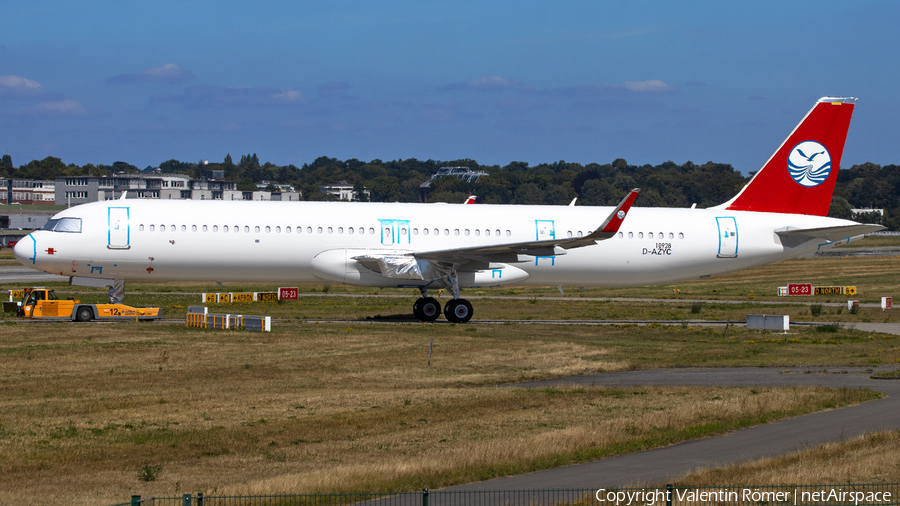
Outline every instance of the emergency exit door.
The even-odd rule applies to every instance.
[[[718,245],[718,252],[717,257],[722,258],[735,258],[738,254],[738,232],[735,217],[716,217],[717,223],[719,240]]]
[[[130,238],[129,207],[110,207],[108,210],[108,249],[130,249]]]

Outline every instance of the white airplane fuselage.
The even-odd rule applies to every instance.
[[[86,204],[67,209],[53,218],[80,217],[81,232],[34,231],[15,246],[16,257],[24,264],[46,272],[65,276],[142,281],[246,281],[284,283],[335,282],[371,286],[437,286],[434,280],[392,279],[368,269],[351,258],[358,254],[407,253],[588,235],[614,209],[610,207],[377,203],[170,201],[127,199]],[[705,209],[632,208],[615,237],[547,257],[520,255],[517,262],[486,264],[475,277],[460,278],[460,287],[503,285],[638,286],[701,278],[756,266],[833,247],[837,242],[820,239],[785,245],[775,230],[847,226],[855,222],[818,216]]]

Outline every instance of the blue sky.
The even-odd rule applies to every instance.
[[[621,157],[633,164],[694,161],[731,163],[744,173],[758,169],[820,96],[854,96],[859,98],[843,160],[844,167],[859,163],[900,164],[897,119],[900,114],[900,1],[831,2],[519,1],[472,2],[372,1],[215,2],[158,0],[152,1],[5,2],[0,11],[0,151],[11,155],[16,166],[51,155],[73,164],[127,162],[142,168],[171,159],[221,161],[225,155],[256,153],[263,162],[301,165],[323,155],[343,159],[474,159],[483,164],[506,164],[511,161],[605,163]]]

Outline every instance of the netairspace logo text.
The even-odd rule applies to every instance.
[[[888,503],[892,502],[892,493],[888,491],[874,491],[846,490],[839,488],[776,490],[766,490],[752,488],[708,490],[704,489],[675,489],[671,491],[664,489],[618,490],[598,489],[595,495],[597,502],[608,503],[612,506],[654,506],[674,500],[681,502],[703,503],[704,502],[720,504],[724,503],[773,502],[801,505],[830,504],[836,503],[859,505],[860,503],[867,504]]]

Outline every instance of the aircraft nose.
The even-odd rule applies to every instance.
[[[31,262],[30,255],[33,251],[34,239],[31,234],[30,234],[17,241],[17,242],[13,248],[15,258],[22,264],[26,264]]]

